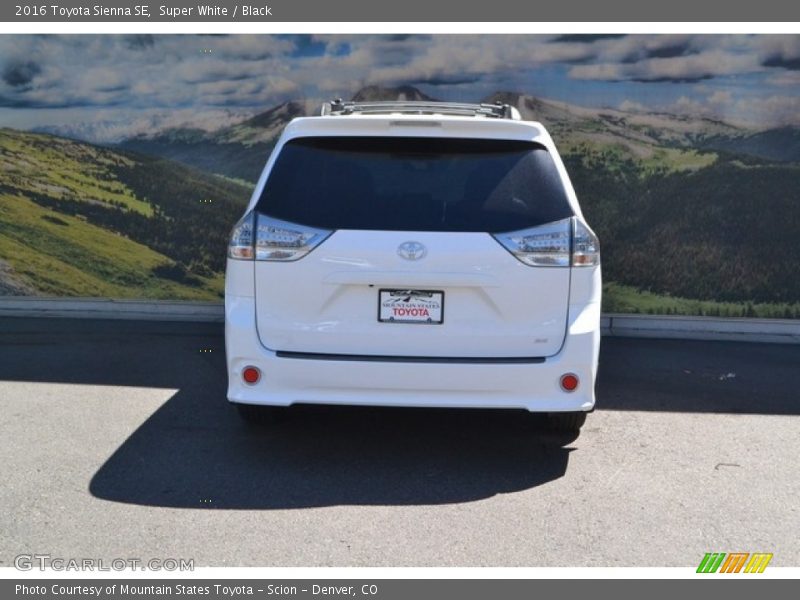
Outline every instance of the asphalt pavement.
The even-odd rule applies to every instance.
[[[800,566],[800,346],[669,340],[603,338],[597,407],[578,438],[548,434],[537,419],[523,412],[501,411],[297,407],[283,423],[260,429],[246,427],[227,403],[222,326],[211,324],[0,318],[0,566],[12,566],[15,555],[39,553],[66,558],[192,558],[198,566],[696,566],[705,552],[773,552],[772,566]]]

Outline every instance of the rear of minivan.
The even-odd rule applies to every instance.
[[[537,123],[506,119],[400,113],[381,115],[326,116],[295,119],[286,128],[269,159],[246,212],[231,234],[226,275],[226,347],[229,378],[228,397],[248,417],[265,414],[257,406],[283,407],[299,403],[398,406],[516,408],[549,413],[555,426],[575,430],[595,404],[594,385],[598,358],[601,281],[598,241],[583,217],[563,165],[547,132]]]

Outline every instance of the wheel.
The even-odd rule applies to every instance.
[[[249,424],[256,425],[266,425],[280,422],[285,419],[288,407],[257,405],[240,403],[236,403],[236,408],[239,415],[243,420]]]
[[[562,433],[578,433],[586,420],[586,412],[556,412],[554,413],[549,413],[547,418],[548,428],[552,431]]]

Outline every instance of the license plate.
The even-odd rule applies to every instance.
[[[389,289],[380,289],[379,294],[379,313],[378,318],[380,322],[403,323],[442,324],[443,320],[444,292],[440,291]]]

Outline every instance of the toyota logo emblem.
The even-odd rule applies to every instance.
[[[398,255],[402,258],[408,260],[421,260],[427,253],[427,248],[422,244],[415,241],[408,241],[401,244],[398,248]]]

